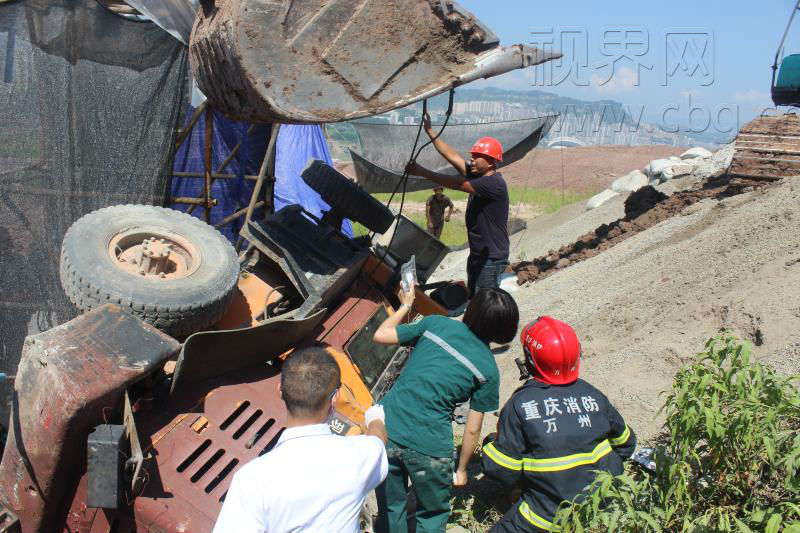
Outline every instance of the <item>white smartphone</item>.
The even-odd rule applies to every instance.
[[[401,267],[401,285],[403,292],[409,292],[412,283],[417,286],[416,266],[415,255],[412,255],[409,261],[405,263]]]

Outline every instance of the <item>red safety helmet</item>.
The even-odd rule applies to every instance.
[[[573,328],[564,322],[547,316],[543,316],[525,326],[521,334],[521,340],[526,358],[534,365],[543,381],[550,384],[563,385],[571,383],[578,379],[581,348],[580,343]]]
[[[496,139],[492,137],[482,137],[473,146],[470,151],[471,154],[480,154],[488,156],[498,161],[502,161],[503,150],[500,142]]]

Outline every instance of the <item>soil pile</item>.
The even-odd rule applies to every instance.
[[[517,275],[519,284],[542,279],[573,264],[595,256],[628,238],[682,212],[686,208],[706,198],[720,199],[753,190],[754,187],[763,186],[763,182],[743,183],[739,180],[733,185],[726,176],[716,180],[707,182],[695,188],[668,196],[650,186],[643,187],[630,195],[625,202],[625,216],[609,224],[602,224],[593,231],[578,238],[575,242],[564,246],[532,261],[523,261],[512,265],[512,269]]]
[[[681,213],[636,234],[592,258],[558,270],[544,279],[518,287],[513,294],[519,306],[521,324],[543,315],[553,316],[575,327],[582,345],[581,377],[607,394],[643,443],[658,433],[664,418],[656,414],[665,399],[659,394],[670,389],[676,371],[713,336],[724,329],[753,343],[755,357],[769,363],[785,375],[800,373],[800,179],[788,178],[779,183],[720,199],[708,198],[683,209]],[[523,356],[519,342],[514,342],[504,356],[496,358],[501,371],[501,404],[520,386],[514,358]],[[494,417],[486,417],[486,430],[493,429]],[[552,241],[547,235],[534,235],[533,239]],[[560,229],[554,226],[549,231],[556,234]],[[577,237],[562,242],[573,243]]]
[[[648,211],[664,200],[668,199],[667,195],[650,185],[648,185],[637,190],[630,194],[624,203],[625,209],[625,218],[630,219],[635,219]]]

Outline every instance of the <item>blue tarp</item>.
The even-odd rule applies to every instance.
[[[306,210],[316,216],[321,217],[323,211],[327,211],[329,207],[316,192],[306,185],[300,175],[310,159],[319,159],[332,166],[332,158],[321,127],[317,125],[281,125],[276,146],[276,166],[275,170],[276,178],[274,197],[276,211],[287,205],[296,204],[302,205]],[[342,226],[342,233],[352,237],[351,221],[345,220]]]
[[[214,179],[211,192],[218,204],[212,208],[210,221],[212,225],[239,209],[247,207],[254,187],[254,181],[244,179],[244,175],[257,175],[266,150],[271,129],[270,125],[261,125],[253,127],[252,131],[247,135],[250,125],[230,120],[218,113],[213,111],[212,160],[213,173],[217,172],[220,166],[239,142],[243,141],[237,156],[232,159],[222,173],[236,175],[235,179]],[[191,133],[176,153],[173,168],[175,172],[204,173],[204,142],[206,113],[197,122]],[[202,197],[204,184],[203,178],[173,176],[171,188],[172,197]],[[245,217],[241,217],[233,224],[229,224],[219,230],[231,241],[235,241]],[[204,207],[196,206],[192,213],[196,218],[204,219]],[[186,212],[190,206],[183,204],[171,204],[171,208]],[[184,122],[184,127],[187,125],[194,108],[189,107]]]
[[[244,175],[257,175],[266,150],[270,133],[270,125],[255,126],[248,136],[249,124],[233,121],[213,112],[212,165],[215,173],[237,144],[242,141],[240,151],[221,173],[235,175],[236,179],[216,179],[212,186],[212,196],[218,201],[211,213],[211,225],[215,224],[232,213],[248,205],[255,181],[244,180]],[[320,126],[294,125],[282,125],[276,145],[276,181],[274,190],[275,210],[291,204],[300,204],[308,211],[318,217],[330,208],[319,195],[307,186],[300,176],[309,159],[319,159],[332,165],[331,155]],[[176,154],[173,168],[175,172],[204,173],[204,145],[205,113],[197,122],[191,133]],[[204,182],[202,178],[173,176],[171,190],[172,197],[202,197]],[[235,241],[244,220],[243,216],[233,224],[229,224],[219,230],[231,241]],[[204,207],[198,206],[193,209],[193,216],[204,219]],[[345,234],[352,235],[350,221],[345,221],[342,229]],[[186,212],[190,207],[185,204],[172,204],[172,208]],[[184,121],[185,126],[195,108],[189,108]]]

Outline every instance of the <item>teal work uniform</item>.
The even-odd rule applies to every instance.
[[[459,321],[434,314],[416,323],[397,326],[399,344],[416,344],[402,373],[383,401],[389,440],[387,447],[389,471],[386,481],[379,487],[378,496],[384,528],[391,533],[406,532],[406,485],[410,477],[417,501],[416,528],[419,533],[444,531],[450,511],[449,501],[453,470],[452,414],[457,405],[469,400],[471,411],[488,412],[499,409],[499,371],[493,355],[486,344],[476,337],[466,325]]]

